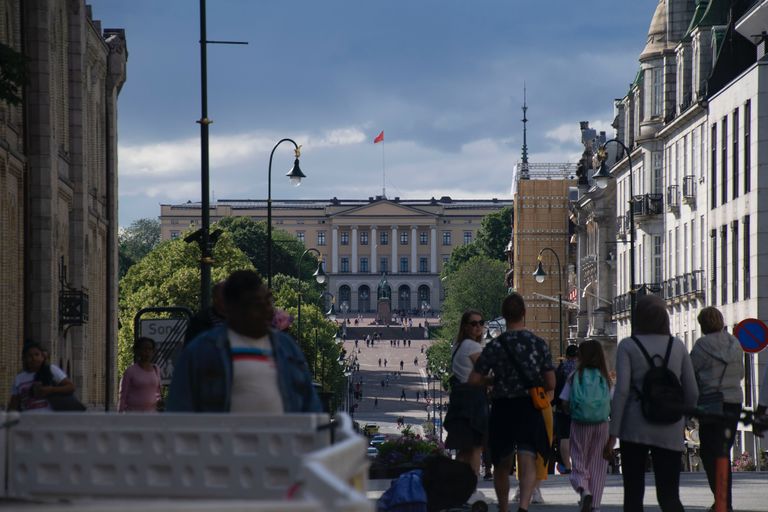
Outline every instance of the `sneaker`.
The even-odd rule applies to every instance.
[[[542,496],[540,489],[538,487],[533,490],[531,499],[531,503],[536,504],[543,504],[546,502],[545,501]]]
[[[580,505],[580,511],[583,512],[591,512],[592,508],[592,506],[593,498],[591,494],[584,494],[582,497]]]

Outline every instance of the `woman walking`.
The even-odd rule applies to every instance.
[[[645,487],[645,466],[650,451],[656,486],[657,499],[662,512],[684,512],[679,495],[679,488],[685,419],[681,414],[678,420],[671,423],[661,423],[649,421],[643,412],[641,394],[646,374],[650,367],[643,350],[651,357],[656,365],[661,365],[660,361],[666,360],[666,366],[678,379],[682,388],[682,403],[676,405],[683,407],[692,407],[697,403],[698,392],[690,357],[682,341],[671,336],[665,300],[655,295],[645,295],[638,300],[635,309],[633,326],[634,336],[622,339],[617,348],[616,361],[617,380],[611,405],[610,435],[603,454],[610,460],[613,456],[613,447],[618,437],[620,444],[624,495],[623,510],[627,512],[642,512]]]
[[[156,412],[161,398],[161,381],[159,369],[152,361],[155,351],[155,342],[151,338],[141,337],[133,344],[135,363],[125,371],[120,382],[118,412]]]
[[[716,307],[705,307],[697,317],[704,335],[696,341],[691,352],[691,358],[699,392],[699,408],[707,412],[724,415],[728,418],[701,418],[699,431],[701,456],[711,490],[715,494],[716,484],[716,461],[719,457],[728,459],[727,480],[727,509],[732,510],[732,489],[730,452],[733,445],[742,403],[743,395],[740,383],[744,375],[743,352],[737,339],[724,331],[724,318]]]
[[[571,417],[570,442],[572,468],[569,479],[572,486],[580,496],[581,512],[599,509],[606,478],[608,462],[603,456],[603,449],[609,437],[610,389],[610,379],[602,347],[596,340],[586,340],[579,345],[579,353],[580,357],[577,368],[567,379],[560,396],[561,406]]]
[[[57,397],[74,393],[75,385],[60,368],[47,362],[45,350],[41,344],[30,340],[23,345],[22,356],[23,371],[16,375],[13,384],[8,410],[39,413],[53,411],[51,400]]]
[[[467,385],[467,381],[476,361],[482,350],[481,341],[484,330],[484,321],[480,312],[475,310],[466,310],[462,316],[452,353],[452,371],[449,407],[444,422],[445,428],[448,433],[445,445],[447,449],[457,449],[456,459],[465,462],[471,466],[475,474],[479,474],[481,455],[487,432],[488,410],[485,388]]]

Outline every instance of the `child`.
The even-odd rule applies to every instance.
[[[580,497],[581,512],[588,512],[599,509],[607,472],[608,461],[603,458],[603,449],[609,437],[610,389],[610,379],[602,347],[596,340],[586,340],[579,345],[579,354],[580,358],[577,368],[568,378],[560,396],[563,406],[571,413],[571,449],[572,471],[570,475],[570,482]]]
[[[8,406],[8,410],[32,412],[49,412],[54,410],[49,400],[58,395],[71,395],[75,390],[75,385],[60,368],[54,365],[47,364],[44,350],[41,344],[33,341],[29,341],[24,344],[22,353],[23,371],[16,376],[13,383],[12,393]]]
[[[406,472],[392,482],[390,487],[377,502],[376,512],[436,512],[450,508],[463,506],[471,496],[477,484],[477,476],[468,464],[440,455],[433,455],[425,459],[423,469]]]

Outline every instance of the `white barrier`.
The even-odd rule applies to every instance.
[[[328,423],[328,416],[321,414],[301,414],[274,416],[214,414],[72,414],[56,413],[52,414],[21,414],[20,423],[8,431],[8,495],[13,497],[70,496],[139,497],[242,498],[281,499],[299,472],[302,455],[329,445],[329,431],[318,432],[318,426]]]

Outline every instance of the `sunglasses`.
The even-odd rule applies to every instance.
[[[480,326],[484,326],[484,320],[475,320],[467,322],[467,324],[472,326],[475,327]]]

